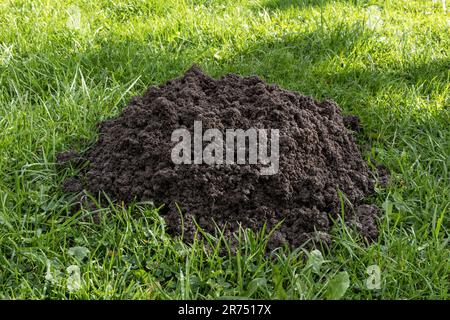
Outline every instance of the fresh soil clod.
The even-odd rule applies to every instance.
[[[77,152],[74,150],[68,150],[70,151],[63,152],[57,155],[57,163],[64,166],[69,164],[78,165],[83,161],[83,157]]]
[[[78,176],[68,179],[62,187],[68,192],[79,192],[85,190],[92,194],[106,193],[114,201],[128,203],[135,200],[152,201],[158,206],[164,204],[166,209],[161,211],[170,232],[182,234],[181,218],[177,206],[182,210],[185,239],[191,241],[196,231],[196,223],[208,232],[214,232],[216,226],[225,227],[228,234],[236,231],[239,225],[257,230],[266,222],[269,229],[284,220],[269,242],[271,248],[287,243],[294,248],[312,239],[329,239],[328,234],[332,220],[341,214],[341,199],[346,199],[347,214],[355,221],[358,230],[367,238],[374,239],[377,235],[376,219],[379,210],[375,206],[362,204],[363,199],[373,192],[373,183],[369,177],[369,171],[346,124],[354,130],[360,128],[359,118],[348,118],[345,123],[339,107],[332,101],[319,102],[309,97],[268,84],[257,77],[241,77],[232,73],[218,79],[210,78],[194,65],[182,77],[169,81],[163,85],[150,87],[142,97],[135,97],[119,116],[99,123],[99,139],[83,156],[88,164]],[[203,121],[203,129],[216,128],[220,130],[231,129],[268,128],[280,130],[279,174],[260,175],[261,165],[175,165],[171,160],[171,151],[175,143],[170,140],[173,130],[183,127],[193,134],[193,125],[196,120]],[[67,163],[70,154],[60,158]],[[80,159],[76,154],[71,158]]]
[[[362,127],[360,122],[360,118],[358,116],[352,115],[348,115],[343,118],[344,126],[349,129],[353,131],[358,132],[362,131]]]

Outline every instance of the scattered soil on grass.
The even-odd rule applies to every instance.
[[[377,237],[376,217],[379,211],[377,207],[363,203],[364,198],[373,192],[373,182],[370,178],[368,167],[362,158],[351,132],[345,125],[354,130],[360,130],[359,119],[354,117],[344,120],[339,107],[331,101],[318,102],[312,98],[266,83],[256,76],[246,77],[230,74],[214,80],[194,65],[182,77],[169,81],[163,85],[150,87],[143,96],[134,98],[118,117],[99,123],[99,139],[82,156],[70,151],[57,157],[62,163],[84,160],[85,164],[78,176],[67,179],[62,188],[68,192],[88,192],[96,195],[104,192],[114,201],[128,203],[135,201],[153,201],[156,206],[165,205],[161,211],[170,232],[181,235],[183,225],[186,241],[192,240],[196,230],[196,223],[206,231],[214,233],[217,225],[231,235],[240,226],[257,230],[266,222],[268,230],[284,220],[269,242],[271,248],[287,243],[294,248],[312,239],[327,240],[332,219],[340,215],[344,200],[347,217],[366,238],[373,239]],[[172,148],[178,143],[170,141],[174,129],[185,128],[193,135],[194,121],[203,121],[203,131],[214,127],[224,133],[226,129],[239,129],[262,128],[279,130],[279,172],[273,175],[261,175],[262,164],[240,165],[174,164],[171,159]]]
[[[359,117],[358,117],[354,115],[348,115],[350,116],[346,116],[343,118],[344,126],[349,129],[353,131],[358,132],[362,130],[362,129]]]

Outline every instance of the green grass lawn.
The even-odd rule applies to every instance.
[[[2,1],[0,5],[0,298],[107,299],[239,298],[298,299],[342,298],[349,299],[449,299],[450,254],[449,250],[450,198],[450,13],[444,13],[440,2],[403,0],[367,1],[285,0],[235,1],[194,0],[188,1],[165,0],[71,1]],[[82,151],[96,138],[96,123],[119,113],[133,95],[142,94],[150,84],[159,84],[181,74],[195,62],[210,74],[216,77],[230,72],[246,75],[257,74],[267,81],[320,99],[331,98],[341,106],[346,114],[357,114],[361,119],[366,132],[357,139],[368,165],[381,162],[391,171],[391,181],[387,188],[379,188],[371,200],[382,208],[379,241],[368,245],[339,220],[332,231],[332,246],[321,255],[301,247],[293,251],[283,247],[269,254],[264,253],[265,235],[242,231],[237,252],[229,253],[226,240],[207,237],[208,247],[200,241],[187,245],[165,233],[164,222],[155,210],[144,204],[123,208],[114,207],[102,209],[96,222],[91,212],[81,211],[74,214],[69,209],[70,199],[60,191],[60,184],[74,169],[59,171],[55,165],[55,154],[73,147]],[[371,289],[366,286],[367,267],[377,265],[381,271],[379,289]]]

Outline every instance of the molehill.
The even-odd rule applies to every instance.
[[[164,218],[169,231],[175,234],[183,233],[187,241],[192,240],[198,225],[206,231],[214,234],[216,227],[223,228],[229,236],[241,226],[258,230],[266,223],[268,231],[282,221],[268,242],[272,248],[286,243],[295,248],[308,240],[327,239],[332,220],[340,215],[344,204],[346,218],[368,239],[375,239],[378,233],[375,219],[379,211],[376,206],[364,204],[363,199],[374,191],[368,168],[357,147],[351,130],[347,129],[340,109],[334,102],[327,100],[319,102],[310,97],[266,83],[256,76],[244,77],[232,73],[215,80],[193,65],[182,77],[171,80],[160,86],[151,86],[143,96],[134,97],[118,117],[100,122],[98,140],[82,155],[69,151],[58,156],[58,161],[64,164],[75,159],[77,164],[84,163],[77,176],[67,179],[62,187],[67,192],[83,194],[87,192],[93,195],[105,194],[114,201],[127,204],[133,201],[152,201],[157,206],[163,206],[160,213]],[[203,130],[215,128],[225,135],[226,129],[279,129],[279,168],[277,173],[269,175],[260,174],[266,164],[175,164],[170,156],[177,142],[171,140],[174,129],[186,129],[194,135],[194,121],[202,121]],[[351,128],[359,127],[358,119],[348,118]]]

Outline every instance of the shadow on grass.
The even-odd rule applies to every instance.
[[[201,65],[205,71],[213,76],[219,76],[232,71],[244,75],[258,75],[267,81],[321,99],[329,98],[338,102],[345,111],[358,114],[361,108],[369,108],[369,97],[374,97],[382,90],[392,86],[392,91],[409,87],[424,95],[431,95],[434,91],[446,86],[449,80],[450,60],[444,59],[421,62],[412,61],[405,65],[378,65],[369,59],[361,57],[368,43],[376,41],[376,36],[365,29],[362,23],[357,22],[351,25],[343,23],[330,30],[323,30],[319,27],[311,32],[288,33],[277,37],[250,42],[242,49],[233,48],[223,57],[217,58],[208,49],[208,44],[181,39],[169,43],[163,48],[151,44],[151,34],[147,42],[131,38],[99,37],[93,42],[97,45],[64,56],[59,54],[52,58],[47,52],[37,53],[43,59],[37,59],[34,67],[39,75],[41,81],[30,83],[31,92],[42,92],[42,88],[56,94],[59,89],[59,76],[72,77],[80,69],[85,79],[89,79],[93,83],[103,83],[106,87],[111,83],[126,84],[140,77],[130,94],[143,92],[149,85],[158,84],[180,75],[194,63]],[[378,43],[371,50],[390,50],[389,44]],[[28,74],[14,76],[19,77],[23,76],[22,82],[27,81]],[[303,1],[302,3],[316,4],[321,1]],[[16,94],[15,89],[10,88],[11,95]],[[66,70],[66,74],[61,76],[61,70]]]

